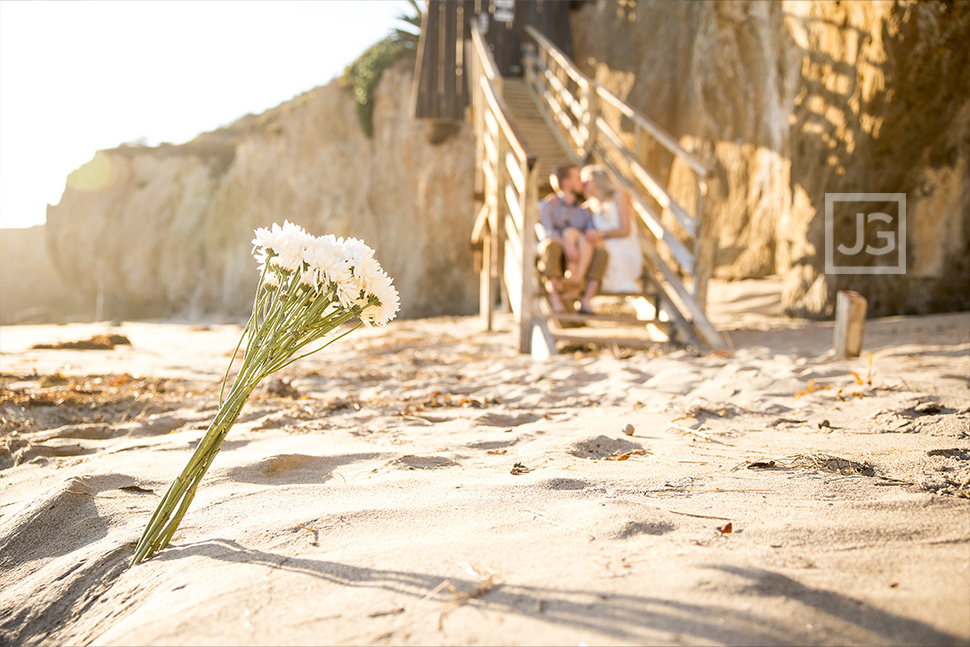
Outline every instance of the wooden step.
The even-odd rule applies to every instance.
[[[593,344],[604,346],[635,347],[642,348],[671,343],[672,331],[670,321],[657,319],[643,320],[629,315],[568,313],[553,313],[545,294],[540,300],[540,306],[547,330],[556,343]]]
[[[556,313],[549,316],[550,319],[561,322],[588,323],[610,323],[625,324],[631,326],[645,326],[651,324],[659,326],[666,326],[670,322],[659,319],[642,320],[629,315],[617,315],[598,313],[588,314],[576,312],[570,312],[568,313]]]
[[[551,328],[550,332],[557,343],[587,344],[594,344],[602,346],[613,346],[637,348],[646,348],[673,344],[669,338],[659,339],[651,335],[646,331],[640,335],[618,335],[614,333],[606,334],[595,329],[582,328],[572,329],[561,329]]]
[[[521,135],[531,152],[536,155],[538,161],[540,189],[549,190],[549,177],[562,164],[570,163],[571,159],[550,129],[535,103],[523,79],[504,79],[503,84],[503,98]]]

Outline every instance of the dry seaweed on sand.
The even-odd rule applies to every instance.
[[[682,415],[672,419],[673,422],[690,419],[695,419],[701,422],[708,418],[729,418],[741,414],[752,413],[748,410],[735,404],[727,404],[714,408],[700,404],[694,404],[685,408]]]
[[[677,423],[673,421],[668,421],[668,429],[673,429],[679,432],[683,435],[691,435],[689,436],[700,438],[707,442],[725,445],[728,444],[716,439],[712,435],[702,432],[698,429],[694,429]]]
[[[735,467],[732,471],[743,468],[754,470],[786,470],[803,469],[830,472],[846,476],[849,475],[876,476],[874,466],[867,461],[859,462],[822,453],[808,453],[795,455],[779,459],[760,459],[753,461],[747,461]]]
[[[848,371],[856,386],[864,388],[860,390],[851,391],[847,389],[852,385],[835,386],[821,383],[814,379],[809,380],[809,384],[806,388],[795,393],[793,397],[797,399],[805,395],[819,391],[833,391],[833,397],[840,401],[844,401],[850,398],[863,398],[872,395],[874,391],[892,389],[885,386],[878,387],[874,385],[873,379],[875,372],[872,353],[868,352],[868,368],[865,380],[855,371]]]
[[[59,374],[18,377],[13,376],[0,381],[0,435],[55,428],[60,426],[93,423],[112,425],[183,407],[187,398],[204,395],[211,387],[199,382],[154,377],[134,378],[129,375],[95,375],[67,377]]]
[[[824,384],[820,384],[815,380],[813,379],[809,381],[808,387],[800,391],[796,392],[793,396],[796,399],[813,392],[821,390],[831,390],[830,386]]]
[[[30,347],[33,350],[113,350],[115,346],[124,345],[131,345],[130,341],[126,336],[118,334],[98,334],[86,340],[62,342],[54,344],[36,344]]]

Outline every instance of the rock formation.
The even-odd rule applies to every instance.
[[[836,289],[856,289],[869,298],[871,315],[970,308],[970,89],[966,71],[970,65],[970,4],[959,2],[631,2],[586,2],[573,16],[576,60],[583,70],[679,138],[682,144],[715,164],[720,178],[706,217],[715,217],[719,243],[717,275],[728,279],[778,274],[785,278],[785,305],[794,315],[831,315]],[[904,193],[907,199],[906,246],[907,272],[903,275],[837,275],[824,273],[825,193]],[[853,245],[855,218],[834,218],[834,240]],[[653,169],[672,178],[675,193],[682,190],[675,170]],[[889,212],[886,204],[876,203],[859,210]],[[889,259],[871,257],[859,264],[887,264]]]
[[[45,226],[39,225],[23,229],[0,229],[0,320],[0,324],[31,324],[64,321],[69,315],[82,309],[83,305],[72,290],[64,283],[46,253]]]
[[[461,128],[444,141],[431,144],[433,125],[410,119],[408,107],[414,56],[405,56],[384,73],[375,98],[373,139],[366,139],[357,123],[351,91],[334,80],[261,115],[251,115],[181,146],[125,147],[99,152],[93,160],[72,174],[59,205],[48,208],[48,244],[62,275],[92,304],[101,291],[109,317],[245,318],[249,313],[257,276],[249,245],[254,228],[289,219],[316,234],[360,237],[371,246],[400,291],[403,317],[473,313],[477,308],[477,285],[468,237],[475,217],[471,204],[474,149],[470,127]]]
[[[781,274],[785,282],[784,302],[793,315],[830,316],[838,289],[856,289],[870,299],[870,315],[970,309],[970,85],[966,81],[970,60],[970,2],[693,2],[624,0],[582,3],[573,14],[574,57],[581,68],[714,164],[719,176],[705,207],[718,232],[717,276],[727,279]],[[373,139],[366,139],[356,122],[351,91],[332,81],[261,115],[251,115],[181,146],[123,147],[102,152],[71,176],[59,205],[48,208],[47,245],[61,275],[91,311],[100,293],[107,317],[246,317],[256,278],[248,247],[253,228],[289,218],[314,232],[358,236],[372,246],[401,291],[403,317],[469,313],[477,310],[477,284],[468,240],[474,216],[472,130],[464,123],[441,142],[434,124],[411,120],[408,109],[414,58],[406,56],[385,73],[376,92]],[[903,193],[907,198],[906,274],[841,275],[824,272],[826,193]],[[853,241],[856,221],[851,213],[834,218],[835,241]],[[671,181],[674,194],[689,192],[676,165],[652,170]],[[888,211],[886,203],[862,205],[867,212]],[[868,256],[864,263],[886,265],[892,258]]]

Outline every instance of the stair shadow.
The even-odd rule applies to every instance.
[[[497,583],[478,597],[462,598],[463,603],[481,610],[516,615],[541,621],[601,632],[619,640],[642,640],[645,631],[659,631],[722,644],[795,644],[812,642],[811,634],[803,627],[748,611],[722,606],[677,602],[656,597],[619,594],[608,595],[580,589],[539,587]],[[169,548],[155,559],[165,561],[176,561],[185,557],[200,555],[231,563],[258,565],[307,576],[341,586],[379,589],[410,597],[416,604],[447,580],[461,593],[470,593],[483,585],[481,581],[435,574],[360,567],[326,560],[291,557],[245,547],[232,540],[218,539]],[[742,591],[761,597],[783,596],[815,609],[834,624],[847,624],[893,643],[959,644],[961,637],[938,630],[925,623],[889,613],[848,596],[807,586],[782,575],[759,569],[742,569],[730,566],[713,566],[715,570],[744,579]]]

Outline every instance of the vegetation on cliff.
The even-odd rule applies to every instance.
[[[419,35],[404,29],[395,29],[392,33],[370,47],[346,68],[341,80],[342,85],[353,88],[357,119],[363,133],[370,139],[373,135],[373,104],[374,92],[384,71],[390,67],[401,55],[408,51],[415,51]],[[399,20],[420,30],[421,16],[420,8],[415,0],[410,1],[415,14],[398,16]]]

